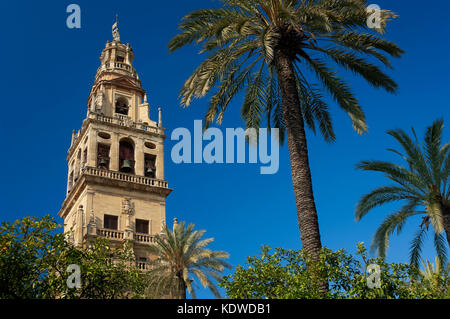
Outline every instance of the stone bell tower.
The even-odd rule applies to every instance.
[[[72,133],[72,139],[67,158],[68,164],[67,195],[58,214],[64,221],[66,231],[72,230],[71,240],[76,244],[84,247],[90,240],[99,236],[107,238],[114,245],[119,245],[126,240],[131,240],[140,267],[145,270],[147,257],[144,247],[152,242],[155,234],[160,232],[165,222],[165,200],[171,191],[164,177],[164,130],[161,119],[161,109],[158,109],[158,121],[152,121],[149,115],[151,110],[137,73],[132,64],[134,54],[130,45],[121,43],[117,22],[113,26],[113,42],[108,41],[100,57],[101,64],[96,73],[87,103],[87,115],[83,122],[80,130]]]

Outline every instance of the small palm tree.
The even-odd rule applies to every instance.
[[[410,138],[403,130],[399,129],[387,131],[392,136],[402,145],[403,152],[392,149],[388,149],[401,157],[406,161],[407,167],[384,161],[363,161],[356,166],[360,169],[385,173],[386,177],[393,181],[395,185],[382,186],[363,196],[356,207],[356,219],[359,220],[367,214],[371,209],[389,202],[404,201],[404,205],[397,211],[387,216],[374,235],[372,249],[378,251],[379,255],[385,256],[389,241],[390,235],[396,231],[400,233],[408,218],[417,215],[424,215],[418,231],[411,244],[410,260],[413,265],[418,266],[425,235],[431,225],[434,232],[434,244],[440,260],[445,266],[447,243],[450,245],[450,188],[448,183],[450,170],[450,143],[442,144],[443,119],[434,122],[426,131],[423,144],[421,146],[413,129],[414,138]],[[447,242],[446,244],[444,230],[446,232]]]
[[[198,10],[185,16],[179,26],[181,32],[170,41],[168,49],[172,52],[191,43],[201,46],[201,52],[209,52],[208,56],[186,81],[180,93],[182,106],[189,106],[193,99],[206,96],[215,86],[205,118],[205,129],[215,120],[220,124],[229,103],[240,91],[245,90],[241,113],[247,127],[258,129],[265,117],[268,127],[279,128],[281,143],[286,135],[290,156],[291,172],[301,239],[303,248],[317,260],[322,248],[309,164],[305,125],[315,132],[317,126],[327,142],[335,141],[335,136],[328,107],[320,90],[322,86],[349,116],[356,131],[362,133],[368,130],[361,106],[349,87],[327,63],[332,62],[361,76],[373,86],[392,92],[396,92],[397,84],[377,66],[366,58],[375,58],[386,66],[392,67],[387,56],[400,57],[403,52],[397,45],[371,33],[367,23],[369,16],[374,12],[368,12],[366,0],[223,0],[223,8]],[[381,9],[378,32],[383,33],[386,21],[397,16],[389,11]]]
[[[434,264],[427,260],[425,261],[422,259],[423,270],[420,270],[419,273],[420,277],[431,282],[437,277],[441,276],[443,274],[448,276],[450,269],[450,264],[446,267],[442,265],[438,257],[435,257],[435,264]]]
[[[192,276],[195,276],[205,288],[209,288],[216,297],[220,298],[220,295],[212,279],[220,281],[222,277],[220,274],[226,268],[232,268],[229,264],[222,259],[230,257],[228,253],[221,251],[212,251],[204,247],[213,242],[214,238],[201,239],[205,232],[204,230],[194,231],[194,225],[190,224],[185,228],[185,221],[178,224],[175,221],[173,231],[169,230],[166,224],[161,234],[155,236],[155,243],[149,247],[149,252],[156,257],[150,263],[150,269],[148,274],[151,282],[150,288],[155,289],[154,293],[159,296],[167,294],[172,298],[181,299],[186,299],[186,288],[195,299],[194,286],[195,282]]]
[[[419,270],[418,275],[412,283],[419,285],[421,290],[432,294],[436,298],[447,299],[450,297],[449,293],[450,275],[450,263],[446,266],[441,264],[441,260],[437,257],[435,259],[435,264],[431,263],[432,262],[422,260],[423,270]]]

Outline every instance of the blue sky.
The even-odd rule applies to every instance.
[[[67,172],[65,159],[70,142],[72,129],[78,129],[86,113],[86,102],[99,62],[98,58],[107,40],[111,40],[111,28],[115,14],[119,12],[121,40],[131,44],[135,54],[134,64],[147,91],[153,120],[157,118],[156,108],[162,107],[164,124],[168,134],[177,127],[193,128],[193,120],[202,119],[208,100],[198,100],[185,110],[179,106],[178,92],[184,81],[203,58],[192,46],[169,55],[166,44],[176,33],[179,19],[191,10],[219,5],[218,1],[201,0],[189,1],[21,1],[0,2],[2,49],[0,53],[1,66],[2,110],[0,130],[4,142],[0,166],[3,170],[0,194],[2,209],[1,221],[16,219],[26,215],[56,215],[64,198]],[[390,23],[386,37],[400,45],[406,52],[403,58],[393,61],[395,70],[389,72],[400,86],[396,96],[371,88],[362,79],[344,74],[365,109],[371,134],[360,136],[354,132],[346,115],[332,102],[331,106],[337,141],[330,145],[308,131],[308,142],[314,189],[323,244],[332,249],[344,248],[354,253],[357,241],[368,243],[384,216],[398,206],[390,205],[375,210],[357,224],[354,219],[354,207],[360,197],[375,187],[387,182],[381,175],[354,170],[358,161],[368,159],[398,160],[385,149],[398,146],[384,131],[397,127],[407,129],[413,126],[421,136],[426,127],[439,117],[446,119],[445,140],[449,140],[449,112],[450,66],[448,55],[450,49],[448,17],[450,13],[450,2],[438,1],[426,6],[420,1],[399,0],[395,1],[379,0],[375,3],[399,13],[400,18]],[[229,251],[232,265],[244,264],[246,256],[256,254],[262,245],[297,249],[301,247],[291,180],[287,147],[280,148],[280,171],[274,175],[259,175],[259,164],[174,164],[170,158],[170,151],[175,142],[166,138],[165,173],[173,192],[167,199],[167,221],[177,217],[207,231],[206,236],[215,237],[212,248]],[[407,262],[409,242],[421,219],[410,220],[402,235],[392,238],[388,261]],[[67,29],[66,24],[66,6],[75,2],[81,6],[81,29]],[[240,100],[235,100],[228,109],[222,127],[240,127],[244,125],[239,116]],[[425,251],[426,258],[435,258],[432,246],[428,244]],[[211,297],[209,293],[200,290],[199,297]]]

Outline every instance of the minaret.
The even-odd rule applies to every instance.
[[[117,20],[112,29],[113,37],[112,43],[108,41],[100,56],[100,66],[97,70],[87,103],[87,115],[80,130],[72,133],[71,145],[68,151],[68,171],[67,194],[58,215],[64,219],[65,231],[73,230],[72,236],[74,243],[84,246],[92,239],[98,236],[107,238],[115,245],[120,245],[127,239],[132,242],[141,267],[145,267],[146,254],[144,247],[153,241],[153,236],[158,233],[165,222],[165,200],[171,191],[164,177],[164,129],[161,123],[161,111],[158,112],[158,122],[151,120],[149,115],[150,109],[146,93],[132,64],[134,54],[130,45],[121,43]]]

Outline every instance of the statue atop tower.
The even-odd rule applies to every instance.
[[[120,35],[118,27],[118,16],[116,13],[116,20],[112,27],[112,30],[113,40],[116,41],[120,42]]]

